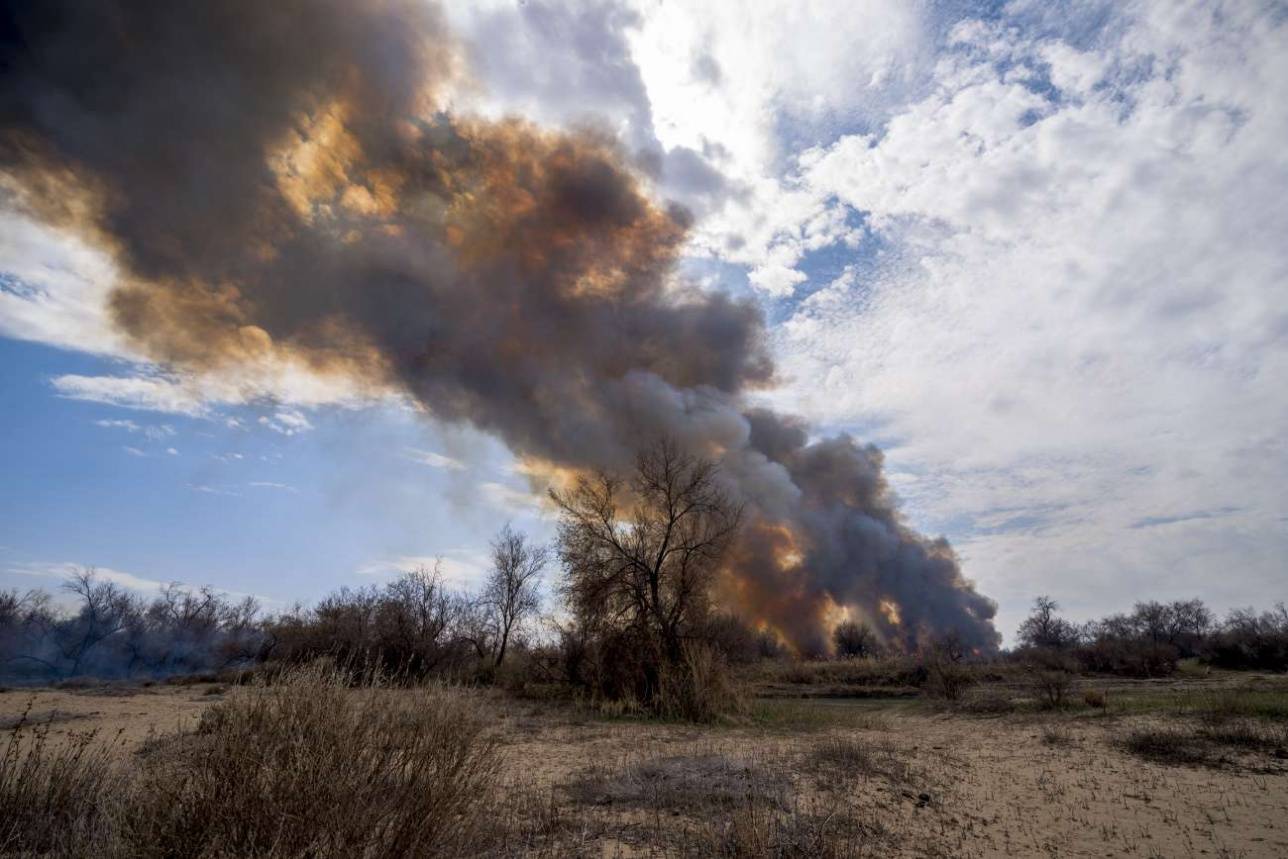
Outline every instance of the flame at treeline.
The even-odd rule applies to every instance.
[[[815,438],[800,419],[748,406],[747,394],[776,382],[759,306],[685,283],[675,269],[691,220],[685,209],[654,200],[629,157],[611,138],[592,131],[552,131],[518,119],[494,121],[452,112],[450,96],[470,75],[436,8],[420,0],[292,0],[255,4],[48,1],[5,9],[0,107],[0,165],[7,202],[110,251],[121,272],[110,303],[114,322],[143,354],[182,372],[247,376],[258,367],[302,367],[372,392],[402,392],[414,398],[438,421],[467,423],[500,438],[539,475],[628,468],[638,447],[663,436],[719,462],[721,479],[745,509],[745,524],[718,582],[718,600],[803,651],[820,651],[838,619],[860,619],[896,647],[954,632],[968,648],[995,649],[994,604],[974,590],[948,544],[915,533],[901,520],[882,472],[882,453],[845,435]]]

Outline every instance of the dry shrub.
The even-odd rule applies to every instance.
[[[483,733],[481,716],[464,696],[442,688],[387,690],[374,683],[363,689],[348,689],[351,677],[319,665],[289,671],[274,685],[245,688],[205,712],[195,735],[173,737],[152,748],[131,788],[117,828],[122,852],[134,857],[191,855],[214,856],[252,855],[261,857],[454,855],[469,852],[477,837],[480,812],[498,774],[498,755]]]
[[[597,769],[587,772],[566,787],[573,801],[590,805],[624,805],[641,807],[655,811],[676,811],[697,816],[709,816],[714,809],[730,809],[746,802],[775,807],[785,807],[790,784],[780,769],[771,764],[713,754],[664,757],[627,765],[616,769]]]
[[[1193,733],[1175,728],[1150,727],[1128,731],[1118,742],[1128,752],[1152,762],[1170,764],[1207,764],[1211,758],[1208,744]]]
[[[705,642],[685,643],[680,664],[663,666],[661,688],[655,708],[662,717],[704,723],[709,723],[742,710],[743,704],[740,694],[730,675],[727,664],[722,654]]]
[[[1059,651],[1035,651],[1028,656],[1028,669],[1031,686],[1042,707],[1050,709],[1063,709],[1077,684],[1078,664],[1070,655]]]
[[[54,718],[33,725],[23,716],[14,727],[0,760],[0,855],[91,856],[104,839],[105,822],[100,799],[114,793],[119,779],[111,764],[110,750],[91,732],[72,736],[68,742],[50,744],[50,727]]]
[[[946,655],[937,651],[931,651],[925,657],[926,676],[925,689],[934,697],[951,702],[959,702],[969,688],[976,683],[976,675],[972,667],[950,658]]]
[[[806,762],[807,767],[832,781],[858,775],[866,777],[883,777],[897,784],[909,780],[909,768],[894,747],[888,743],[877,743],[850,736],[832,736],[816,745],[809,755]]]
[[[1055,748],[1073,746],[1075,741],[1072,734],[1065,726],[1054,724],[1048,724],[1042,727],[1041,740],[1044,745]]]
[[[1108,698],[1107,692],[1102,690],[1088,689],[1083,692],[1083,701],[1089,707],[1096,709],[1103,709],[1107,708]]]

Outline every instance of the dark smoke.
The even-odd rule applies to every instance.
[[[518,454],[562,469],[621,468],[640,445],[664,434],[722,462],[724,476],[748,506],[751,522],[723,588],[726,599],[804,648],[816,648],[830,616],[847,607],[899,644],[953,631],[971,647],[995,648],[994,606],[966,583],[946,542],[924,540],[901,523],[881,474],[881,454],[844,436],[810,443],[803,426],[779,415],[744,409],[743,394],[773,381],[762,316],[756,306],[675,283],[674,264],[691,217],[678,207],[660,208],[644,192],[615,144],[591,132],[550,133],[520,121],[490,122],[443,113],[443,94],[460,78],[459,53],[433,7],[420,0],[288,0],[205,3],[52,0],[6,6],[0,26],[0,164],[10,201],[51,222],[79,231],[112,251],[125,273],[111,306],[119,327],[156,360],[193,371],[216,372],[275,355],[413,395],[439,420],[468,422],[501,437]]]

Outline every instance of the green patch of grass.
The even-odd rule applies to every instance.
[[[1108,711],[1119,714],[1163,714],[1209,718],[1250,718],[1274,721],[1288,721],[1288,687],[1278,688],[1216,690],[1196,690],[1174,689],[1122,693],[1110,698]]]

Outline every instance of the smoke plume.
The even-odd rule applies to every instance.
[[[723,477],[747,507],[748,523],[720,589],[725,602],[805,650],[819,650],[830,625],[843,616],[860,617],[897,645],[953,631],[972,648],[996,648],[992,602],[972,590],[946,542],[926,540],[902,524],[882,475],[881,454],[844,436],[812,441],[801,422],[745,405],[745,393],[774,382],[759,308],[680,283],[673,268],[691,218],[682,208],[658,205],[641,186],[625,152],[596,132],[550,132],[519,120],[489,121],[445,112],[446,95],[466,72],[437,10],[422,0],[288,0],[206,3],[48,0],[5,8],[0,26],[0,171],[9,203],[85,236],[112,252],[123,274],[110,307],[117,326],[154,360],[188,371],[214,373],[277,357],[415,397],[437,420],[472,424],[503,439],[518,454],[551,470],[620,469],[640,446],[664,434],[721,463]]]

